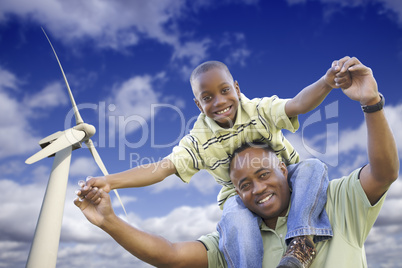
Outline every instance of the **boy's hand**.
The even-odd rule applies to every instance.
[[[107,181],[105,176],[99,177],[92,177],[88,176],[86,179],[86,182],[82,181],[82,180],[78,182],[78,185],[82,188],[80,189],[81,195],[80,197],[82,198],[90,192],[93,187],[97,187],[97,188],[101,189],[107,193],[109,193],[111,189],[110,185]]]
[[[349,69],[344,69],[342,68],[345,62],[349,60],[351,58],[347,56],[339,60],[333,61],[333,62],[330,69],[328,70],[324,76],[324,79],[328,86],[332,88],[340,88],[345,89],[351,86],[352,82],[350,74],[348,70]]]
[[[88,220],[93,224],[99,227],[101,227],[104,223],[107,218],[114,215],[113,209],[112,208],[109,194],[105,193],[102,189],[98,189],[95,187],[90,190],[85,196],[84,198],[81,198],[81,189],[76,191],[78,197],[74,200],[74,204],[79,208],[80,208],[83,213]]]

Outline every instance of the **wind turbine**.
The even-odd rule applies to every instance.
[[[100,157],[90,138],[94,135],[96,131],[95,127],[84,122],[78,110],[65,74],[57,55],[44,29],[42,29],[53,51],[58,63],[64,79],[72,105],[77,125],[64,131],[59,131],[41,140],[39,144],[42,148],[42,150],[28,158],[25,163],[31,164],[40,160],[46,157],[55,156],[53,165],[38,221],[26,266],[28,268],[52,268],[56,266],[57,257],[65,199],[71,155],[72,150],[81,148],[81,143],[85,142],[95,161],[104,175],[108,174],[107,170]],[[126,215],[127,214],[119,195],[115,189],[114,191]]]

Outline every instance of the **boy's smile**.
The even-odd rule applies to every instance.
[[[228,128],[232,127],[235,121],[239,104],[240,93],[240,89],[237,82],[232,79],[225,71],[217,67],[198,75],[192,84],[196,104],[200,110],[202,112],[207,116],[212,119],[220,126],[224,128]]]

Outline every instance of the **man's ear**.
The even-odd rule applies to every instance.
[[[234,86],[239,99],[240,99],[241,95],[241,93],[238,81],[236,79],[234,82]]]
[[[204,112],[199,102],[195,97],[194,99],[193,99],[195,103],[199,109],[201,113],[205,113]]]
[[[284,162],[280,161],[279,166],[281,170],[282,173],[285,177],[286,179],[288,176],[288,172],[286,164]]]

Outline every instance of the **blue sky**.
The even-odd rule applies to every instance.
[[[285,0],[279,1],[237,0],[215,1],[209,0],[113,1],[3,0],[0,5],[0,186],[4,191],[0,198],[0,267],[24,267],[31,242],[53,159],[44,159],[32,165],[25,165],[24,160],[39,150],[38,141],[52,133],[72,127],[71,107],[58,65],[41,28],[45,29],[57,52],[84,120],[98,128],[93,139],[108,170],[112,173],[158,160],[167,155],[182,136],[188,132],[199,112],[194,102],[188,78],[193,68],[205,60],[220,60],[227,64],[243,93],[250,98],[277,95],[283,98],[290,98],[325,74],[333,61],[344,56],[355,56],[372,69],[381,91],[386,99],[386,111],[402,156],[402,96],[399,89],[402,79],[402,3],[390,0],[353,1],[330,0]],[[220,215],[215,199],[220,188],[208,174],[201,172],[187,185],[173,175],[157,185],[139,189],[119,189],[127,210],[129,223],[148,231],[160,234],[173,241],[197,239],[201,235],[214,230]],[[328,164],[331,178],[337,178],[366,163],[366,134],[360,105],[348,99],[339,89],[334,89],[318,109],[299,117],[300,129],[296,134],[284,133],[303,157],[318,157]],[[75,267],[85,262],[87,267],[113,267],[117,259],[120,267],[147,267],[119,247],[105,234],[87,222],[72,202],[78,180],[100,173],[86,147],[73,151],[57,267]],[[402,236],[402,182],[400,178],[391,188],[379,218],[366,243],[369,267],[396,267],[401,264]],[[115,199],[115,212],[124,215]]]

